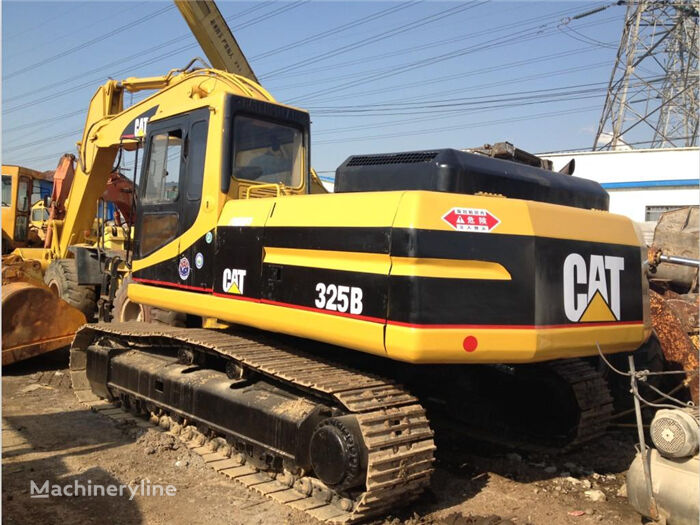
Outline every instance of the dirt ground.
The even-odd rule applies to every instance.
[[[121,426],[105,416],[86,409],[75,398],[70,388],[66,353],[55,353],[2,369],[2,523],[59,523],[66,525],[90,523],[113,524],[160,523],[283,524],[305,525],[319,522],[252,492],[214,472],[177,440],[164,433]],[[430,490],[409,507],[375,522],[384,525],[403,523],[461,525],[614,523],[628,525],[643,523],[640,517],[626,502],[623,476],[634,454],[634,443],[630,434],[612,433],[574,453],[555,457],[510,452],[470,441],[438,425],[438,446],[437,467]],[[30,498],[30,480],[39,486],[47,480],[62,485],[77,482],[83,485],[174,485],[175,496],[94,496]]]

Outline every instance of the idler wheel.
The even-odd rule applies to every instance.
[[[364,483],[366,474],[367,454],[356,419],[352,416],[341,416],[343,417],[329,418],[324,420],[318,424],[312,435],[309,448],[311,465],[317,477],[328,486],[338,490],[350,489]]]

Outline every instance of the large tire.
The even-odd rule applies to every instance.
[[[97,292],[95,287],[89,286],[79,285],[78,280],[77,265],[75,259],[59,259],[51,262],[44,276],[44,281],[49,288],[59,297],[67,302],[67,303],[81,311],[89,322],[94,320],[97,310]]]
[[[127,295],[127,289],[132,280],[130,275],[123,279],[115,295],[112,312],[112,322],[123,322],[136,321],[182,327],[186,327],[186,314],[162,309],[155,307],[136,303],[130,300]]]

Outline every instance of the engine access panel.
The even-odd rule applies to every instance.
[[[462,194],[496,194],[512,198],[570,206],[585,209],[609,210],[609,195],[597,182],[507,160],[497,159],[453,149],[433,150],[350,156],[336,171],[334,192],[340,193],[378,191],[423,190]]]

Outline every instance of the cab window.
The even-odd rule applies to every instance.
[[[37,208],[32,210],[32,221],[35,222],[47,221],[49,218],[49,213],[46,208],[40,207],[42,208]]]
[[[273,183],[282,184],[289,187],[300,187],[303,181],[302,177],[303,163],[302,142],[303,136],[302,131],[294,127],[250,117],[238,115],[234,121],[234,178],[261,183]]]
[[[2,206],[7,207],[11,206],[12,202],[12,180],[11,176],[7,175],[2,175]]]
[[[182,133],[180,129],[154,135],[152,139],[145,178],[145,191],[143,197],[143,204],[158,204],[174,202],[179,198],[179,189],[181,162]]]
[[[18,198],[17,207],[17,212],[27,212],[29,209],[29,204],[31,193],[30,194],[31,189],[30,180],[26,177],[20,177],[19,180],[17,198]]]

